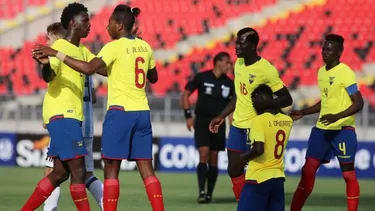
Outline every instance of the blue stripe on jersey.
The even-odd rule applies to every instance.
[[[347,91],[349,95],[351,95],[355,94],[358,90],[357,84],[355,84],[357,83],[353,84],[346,88]]]
[[[91,91],[93,87],[93,83],[92,78],[91,76],[85,76],[84,96],[84,113],[85,119],[82,125],[83,135],[85,137],[93,137],[93,121],[92,100],[92,95]]]

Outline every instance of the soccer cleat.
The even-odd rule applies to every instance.
[[[197,200],[199,204],[206,203],[206,196],[204,192],[202,190],[202,193],[201,191]]]
[[[207,195],[205,199],[206,201],[206,203],[210,203],[212,199],[212,196]]]

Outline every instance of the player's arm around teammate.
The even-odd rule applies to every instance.
[[[137,166],[143,180],[153,211],[164,211],[162,191],[160,183],[154,172],[152,164],[152,131],[149,107],[147,100],[145,89],[146,83],[146,77],[150,83],[156,83],[158,80],[158,75],[152,53],[152,49],[147,42],[134,37],[131,33],[136,17],[140,11],[138,8],[131,8],[126,5],[118,5],[114,10],[108,22],[107,30],[113,41],[105,45],[96,58],[88,62],[84,62],[77,60],[62,53],[41,45],[34,48],[34,53],[41,57],[48,56],[55,56],[60,60],[70,67],[79,72],[89,75],[94,73],[101,68],[109,67],[112,69],[108,71],[108,81],[109,89],[108,108],[106,118],[103,124],[102,147],[102,156],[104,160],[104,185],[103,202],[104,210],[109,211],[116,211],[120,188],[118,178],[122,159],[136,160]]]
[[[302,169],[301,179],[293,198],[291,206],[291,211],[300,211],[313,189],[315,181],[315,174],[321,163],[329,162],[333,153],[338,158],[343,176],[346,183],[346,190],[348,207],[348,211],[355,211],[358,209],[359,197],[359,186],[356,175],[354,162],[357,148],[357,137],[355,131],[355,114],[363,109],[363,98],[357,86],[355,74],[348,66],[340,62],[340,58],[344,48],[344,39],[341,35],[332,34],[327,36],[322,51],[322,57],[326,65],[320,68],[318,74],[318,84],[321,94],[321,101],[311,107],[298,111],[292,111],[290,115],[295,121],[306,115],[320,112],[319,120],[314,128],[312,129],[308,143],[308,148],[306,154],[306,161]]]
[[[289,92],[280,78],[277,69],[265,59],[258,55],[257,48],[260,39],[258,33],[253,28],[243,28],[237,32],[236,48],[237,60],[234,67],[234,79],[236,98],[223,111],[218,117],[214,118],[210,124],[210,130],[215,133],[217,129],[223,122],[225,117],[234,109],[233,120],[226,145],[228,156],[228,173],[231,178],[233,186],[232,188],[237,201],[239,198],[240,193],[245,182],[244,165],[240,157],[241,153],[248,151],[248,147],[246,147],[247,134],[250,128],[251,119],[256,116],[255,107],[259,109],[272,108],[283,108],[291,105],[293,101]],[[262,84],[267,84],[278,97],[274,99],[255,99],[254,104],[250,96],[255,88]]]
[[[225,124],[222,124],[219,129],[217,134],[214,134],[209,131],[209,124],[213,117],[217,116],[220,112],[229,102],[234,92],[233,82],[226,74],[232,67],[229,54],[225,52],[219,52],[214,58],[214,69],[209,71],[199,72],[194,78],[186,84],[185,89],[182,95],[183,106],[187,127],[190,132],[194,126],[194,137],[196,146],[199,152],[199,163],[197,167],[197,171],[199,190],[198,203],[207,203],[211,201],[214,188],[218,173],[217,162],[218,156],[218,152],[225,150]],[[198,90],[198,98],[195,109],[195,120],[193,120],[189,100],[189,96],[196,90]],[[206,179],[207,181],[207,191],[206,188]]]

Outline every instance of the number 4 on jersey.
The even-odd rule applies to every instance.
[[[146,77],[144,69],[143,69],[139,67],[139,63],[140,61],[143,65],[145,62],[145,60],[141,57],[137,57],[135,61],[135,84],[137,88],[144,88],[145,84],[145,81]],[[141,82],[140,80],[141,78]]]

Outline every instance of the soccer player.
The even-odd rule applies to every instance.
[[[250,126],[249,143],[251,146],[251,150],[240,155],[244,162],[248,162],[246,174],[246,184],[244,185],[238,205],[237,211],[259,210],[264,211],[285,211],[284,183],[285,179],[284,166],[284,154],[285,150],[293,123],[292,118],[280,112],[280,109],[272,108],[274,109],[256,109],[257,116],[252,119]],[[252,98],[256,104],[256,98],[262,98],[265,100],[273,100],[273,93],[271,88],[266,85],[260,85],[252,92]]]
[[[82,124],[83,138],[86,149],[88,153],[85,157],[86,177],[85,183],[87,188],[93,196],[101,209],[102,209],[102,201],[103,185],[101,181],[96,178],[93,174],[94,169],[93,152],[93,115],[92,106],[96,101],[96,97],[95,90],[93,87],[92,76],[85,76],[84,97],[84,120]],[[60,22],[51,24],[47,28],[47,45],[50,46],[58,39],[64,38],[65,34],[65,30]],[[57,210],[58,203],[60,194],[60,187],[56,187],[55,189],[45,202],[44,205],[44,211],[52,211]],[[47,157],[46,160],[45,177],[53,170],[53,157]]]
[[[289,92],[280,78],[278,72],[274,66],[270,64],[267,60],[259,56],[257,52],[257,46],[259,42],[259,35],[253,28],[243,28],[237,32],[236,49],[236,53],[238,58],[235,64],[234,71],[235,96],[221,113],[221,114],[212,120],[210,124],[210,131],[216,133],[219,127],[227,116],[234,111],[233,120],[228,139],[226,144],[228,156],[228,172],[233,184],[233,191],[236,199],[238,202],[242,188],[245,183],[244,164],[240,159],[240,155],[248,150],[246,143],[248,130],[250,129],[251,119],[255,117],[256,113],[254,107],[258,109],[270,109],[283,108],[291,105],[293,101]],[[262,84],[267,84],[278,98],[266,100],[261,98],[255,98],[254,104],[250,97],[255,88]]]
[[[355,74],[350,67],[339,61],[344,48],[344,38],[336,34],[331,34],[326,36],[324,45],[322,51],[322,55],[325,66],[321,67],[318,72],[318,84],[321,94],[321,100],[315,105],[299,111],[294,111],[290,114],[294,120],[300,119],[304,116],[320,112],[319,120],[314,128],[312,129],[308,143],[308,148],[306,154],[306,161],[302,169],[302,176],[292,201],[291,208],[292,211],[301,211],[306,200],[311,193],[315,182],[315,176],[316,172],[322,163],[327,163],[331,160],[332,153],[337,156],[346,185],[347,203],[348,211],[356,211],[358,207],[360,191],[359,184],[356,177],[354,162],[357,146],[357,141],[355,129],[355,114],[363,108],[363,98],[357,86]]]
[[[42,57],[49,56],[55,56],[75,70],[85,74],[92,74],[103,68],[108,68],[108,109],[105,120],[103,124],[102,147],[102,156],[104,160],[104,187],[103,206],[105,211],[112,211],[117,210],[117,204],[119,196],[119,183],[118,176],[122,159],[135,160],[139,171],[143,180],[153,211],[164,211],[162,189],[159,181],[154,172],[152,165],[152,131],[150,117],[150,111],[145,91],[146,77],[150,83],[155,83],[159,80],[152,53],[152,49],[147,42],[137,38],[132,35],[132,29],[136,17],[141,11],[137,8],[131,8],[126,5],[118,5],[114,10],[109,20],[107,30],[113,41],[105,45],[96,58],[88,62],[81,61],[68,56],[63,52],[52,49],[46,46],[40,45],[36,46],[33,51]]]
[[[70,190],[72,198],[76,206],[78,211],[89,211],[90,208],[85,188],[85,165],[84,157],[87,153],[83,140],[81,127],[81,123],[83,119],[83,99],[84,77],[80,74],[61,62],[56,58],[50,58],[49,61],[39,55],[33,53],[34,58],[44,64],[42,70],[45,81],[49,82],[48,89],[43,102],[43,118],[51,138],[49,151],[48,153],[50,157],[54,157],[54,167],[51,173],[49,174],[40,181],[31,196],[21,210],[24,211],[29,211],[37,209],[48,197],[54,189],[70,177],[71,181]],[[68,5],[63,11],[61,17],[61,23],[66,31],[65,39],[60,39],[55,41],[51,47],[55,49],[70,55],[80,60],[89,61],[93,56],[89,50],[84,46],[80,44],[80,39],[85,37],[89,34],[90,28],[89,17],[87,9],[84,5],[77,3],[73,3]]]
[[[198,203],[208,203],[212,200],[212,195],[218,175],[217,161],[218,163],[218,152],[225,150],[226,129],[225,124],[221,125],[217,134],[211,133],[208,128],[209,124],[213,117],[217,116],[221,111],[229,102],[234,93],[233,81],[225,74],[233,67],[228,52],[219,52],[214,58],[214,69],[210,71],[204,71],[197,74],[194,79],[188,82],[182,95],[183,106],[188,130],[194,127],[194,139],[199,152],[199,163],[197,167],[197,171],[199,191]],[[195,122],[193,121],[190,108],[189,97],[195,90],[198,90],[198,98],[195,109]],[[205,190],[206,179],[207,181],[207,195]]]

